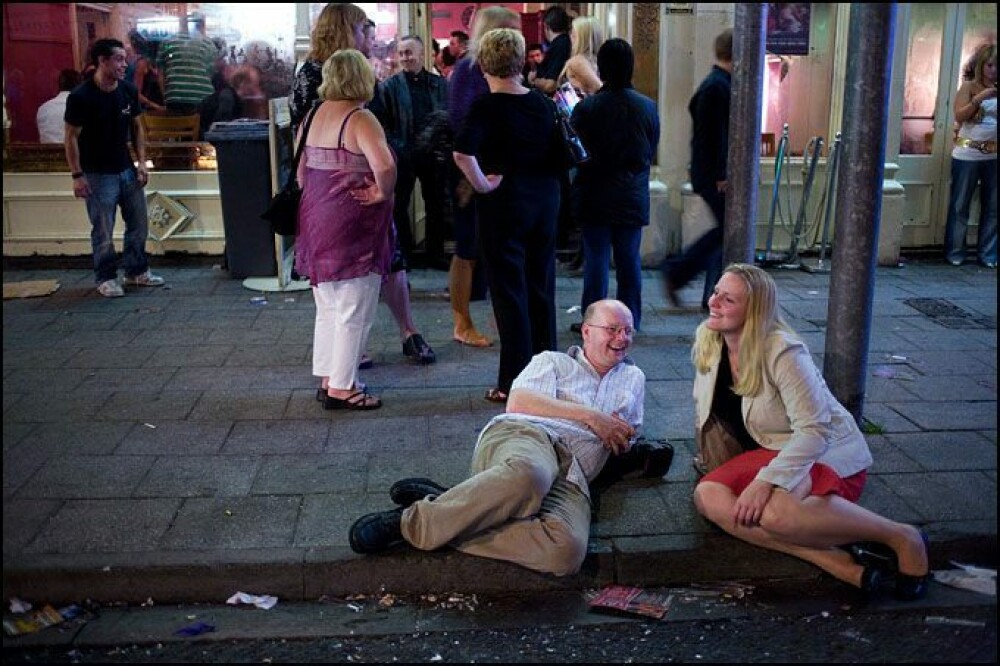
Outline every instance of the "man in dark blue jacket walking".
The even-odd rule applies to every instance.
[[[707,311],[707,302],[722,271],[728,148],[732,60],[732,30],[728,29],[717,36],[714,44],[716,63],[710,73],[703,81],[692,98],[688,106],[693,122],[693,134],[691,144],[690,181],[693,191],[705,201],[715,217],[716,225],[695,242],[679,256],[668,257],[662,266],[667,297],[675,307],[680,305],[677,292],[702,270],[706,272],[705,285],[701,305],[703,310]]]

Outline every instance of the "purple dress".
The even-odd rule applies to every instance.
[[[365,155],[355,153],[343,148],[343,126],[337,148],[318,147],[306,145],[304,153],[305,167],[302,198],[299,210],[295,257],[296,269],[299,275],[308,276],[311,285],[366,276],[370,273],[388,275],[394,245],[392,226],[393,198],[371,206],[363,206],[350,196],[350,190],[365,187],[366,177],[373,179],[374,175]]]

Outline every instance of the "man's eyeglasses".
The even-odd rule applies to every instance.
[[[636,330],[629,326],[605,325],[601,325],[590,323],[586,323],[589,326],[606,330],[613,336],[617,336],[623,334],[628,337],[632,337]]]

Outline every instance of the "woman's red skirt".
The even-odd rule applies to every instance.
[[[709,481],[724,484],[738,497],[756,477],[759,471],[766,466],[778,455],[779,451],[761,448],[746,452],[730,460],[704,476],[699,482]],[[863,470],[846,478],[842,478],[830,467],[821,463],[815,463],[811,468],[810,473],[812,484],[810,495],[817,496],[832,494],[838,495],[851,502],[858,502],[866,482],[867,472]]]

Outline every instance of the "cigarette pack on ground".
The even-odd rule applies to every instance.
[[[615,614],[641,615],[661,620],[669,610],[673,597],[672,593],[647,590],[641,588],[618,585],[611,585],[604,588],[588,601],[591,609],[597,612],[605,612]]]

